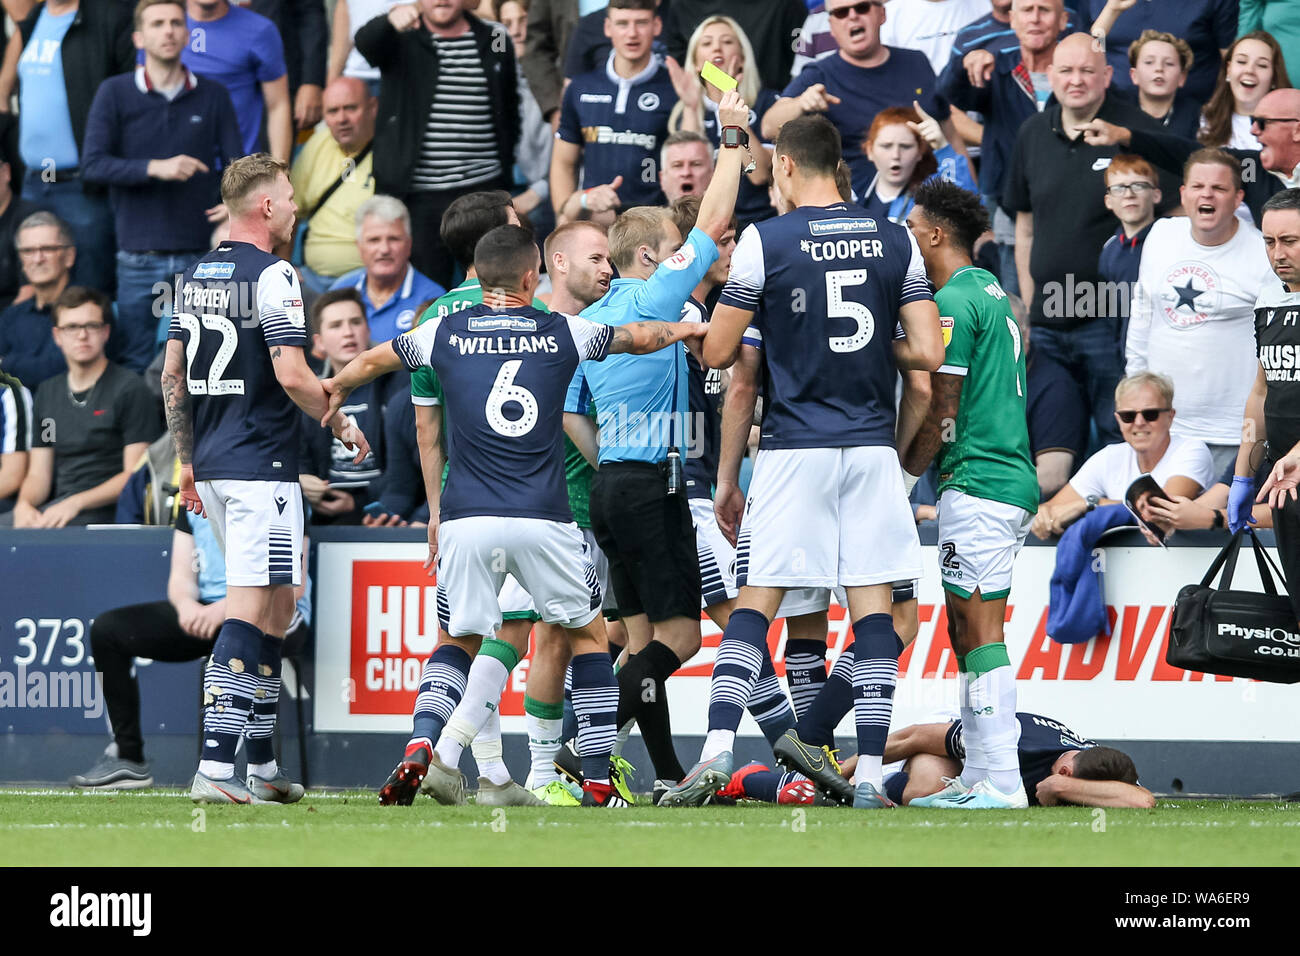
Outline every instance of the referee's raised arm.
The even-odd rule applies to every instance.
[[[718,120],[722,134],[722,144],[719,149],[713,178],[701,199],[696,227],[717,242],[728,228],[733,216],[741,176],[752,160],[753,146],[748,143],[748,137],[742,135],[749,118],[749,109],[737,91],[733,90],[724,94],[718,108]]]

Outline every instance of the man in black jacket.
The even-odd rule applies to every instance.
[[[132,7],[121,0],[47,0],[33,9],[10,38],[5,60],[10,67],[0,74],[0,102],[6,110],[17,80],[19,87],[19,149],[27,168],[22,190],[24,198],[52,209],[71,227],[82,255],[78,256],[73,282],[111,293],[115,286],[115,249],[113,215],[104,189],[83,183],[80,167],[87,118],[98,86],[107,77],[134,69],[135,51],[132,41]]]
[[[440,243],[439,226],[443,213],[453,200],[472,191],[507,187],[519,133],[518,88],[513,46],[503,28],[485,23],[464,10],[465,0],[420,0],[417,6],[401,5],[363,26],[355,36],[356,49],[381,71],[381,93],[374,152],[375,192],[399,196],[410,209],[414,242],[412,261],[417,270],[449,288],[455,267],[453,255]]]

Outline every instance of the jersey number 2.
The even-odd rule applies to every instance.
[[[851,336],[829,337],[829,345],[832,352],[848,353],[860,350],[868,344],[874,335],[875,322],[873,314],[867,305],[843,298],[843,287],[862,285],[867,281],[867,270],[837,270],[825,274],[828,317],[853,319],[857,324],[857,328]]]
[[[186,348],[187,387],[190,394],[222,395],[229,394],[244,395],[245,384],[243,379],[221,379],[223,374],[235,352],[238,344],[238,331],[233,321],[222,315],[204,314],[200,317],[186,313],[178,313],[175,320],[190,334]],[[193,363],[198,350],[201,328],[220,333],[222,341],[210,364],[206,380],[193,378]]]
[[[522,360],[511,360],[502,364],[487,399],[485,410],[486,420],[493,430],[506,437],[520,437],[530,432],[537,423],[539,415],[538,404],[534,395],[523,386],[515,384],[514,378],[522,364]],[[507,402],[513,402],[522,406],[523,416],[513,421],[504,415],[504,407]]]

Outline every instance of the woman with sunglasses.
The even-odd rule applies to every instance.
[[[1210,451],[1199,440],[1171,435],[1170,430],[1174,417],[1172,382],[1167,377],[1152,372],[1141,372],[1121,380],[1115,391],[1116,416],[1125,442],[1106,446],[1092,456],[1053,498],[1040,506],[1030,530],[1040,539],[1062,534],[1071,523],[1098,506],[1122,503],[1128,487],[1142,474],[1150,474],[1167,495],[1194,499],[1216,479]]]
[[[1204,107],[1198,139],[1202,144],[1252,150],[1260,148],[1260,143],[1251,131],[1252,116],[1263,97],[1272,90],[1291,87],[1281,47],[1271,35],[1264,31],[1255,31],[1238,38],[1229,49],[1221,67],[1215,91]]]

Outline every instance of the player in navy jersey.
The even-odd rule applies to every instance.
[[[835,182],[841,147],[839,132],[824,116],[803,116],[784,124],[774,149],[774,181],[793,211],[746,228],[734,253],[730,277],[711,320],[702,353],[709,367],[729,367],[735,360],[743,334],[752,323],[762,334],[766,405],[754,475],[740,533],[738,561],[748,575],[716,656],[710,695],[709,730],[699,763],[661,802],[675,805],[702,803],[730,779],[735,733],[741,710],[764,666],[767,630],[787,588],[845,586],[852,617],[856,651],[853,676],[860,762],[854,806],[885,807],[881,766],[901,645],[891,620],[891,582],[920,577],[920,547],[894,442],[896,422],[894,398],[899,367],[933,372],[944,358],[938,316],[915,239],[905,230],[841,200]],[[905,336],[893,338],[900,320]]]
[[[735,545],[723,534],[714,515],[713,489],[718,479],[722,427],[721,406],[729,374],[726,370],[704,368],[689,351],[686,357],[690,416],[688,431],[688,452],[684,465],[686,495],[695,532],[701,579],[701,606],[717,626],[725,629],[737,596]],[[795,722],[795,712],[773,668],[764,667],[745,705],[770,743],[774,744]],[[682,307],[681,322],[708,322],[710,304],[727,279],[735,246],[737,224],[734,215],[730,225],[717,242],[719,256]],[[669,206],[679,233],[686,236],[695,225],[700,205],[698,196],[684,196]],[[796,628],[791,627],[791,638],[798,640]]]
[[[184,273],[176,293],[161,382],[168,424],[181,464],[181,495],[188,510],[208,516],[227,563],[227,618],[214,644],[204,680],[204,750],[190,795],[197,802],[294,802],[304,793],[276,764],[270,734],[248,724],[274,720],[274,701],[278,698],[282,639],[294,611],[293,587],[301,582],[303,516],[298,477],[299,408],[327,424],[341,441],[358,449],[357,463],[370,452],[363,434],[348,417],[328,410],[328,397],[303,357],[307,339],[301,293],[294,269],[269,251],[292,237],[296,209],[286,165],[262,153],[235,160],[222,175],[222,198],[231,216],[230,237]],[[247,736],[248,785],[234,778],[234,753],[241,736]]]
[[[663,140],[668,136],[668,119],[677,97],[669,72],[661,57],[652,51],[652,41],[662,29],[655,0],[611,0],[605,19],[605,32],[613,47],[608,60],[595,71],[577,76],[565,88],[552,156],[550,186],[552,201],[560,222],[586,217],[595,210],[587,203],[586,191],[599,186],[611,186],[622,207],[663,202],[655,166]]]
[[[1054,719],[1030,713],[1016,713],[1019,730],[1017,753],[1019,772],[1031,805],[1072,805],[1106,807],[1148,808],[1154,806],[1154,796],[1139,784],[1135,764],[1127,754],[1085,738]],[[911,725],[889,734],[884,758],[891,764],[904,760],[902,769],[887,776],[885,783],[890,797],[896,804],[924,808],[944,806],[930,801],[961,771],[966,754],[963,722],[957,721]],[[813,803],[813,799],[800,774],[775,772],[756,764],[737,771],[726,791],[729,796],[783,803]],[[849,774],[857,759],[849,758],[842,769]]]
[[[615,327],[531,307],[542,261],[530,234],[517,226],[501,226],[488,233],[476,247],[475,267],[485,292],[483,305],[428,320],[410,332],[362,354],[326,385],[334,411],[354,388],[403,365],[413,370],[428,365],[436,371],[446,396],[445,414],[449,471],[444,490],[430,494],[429,562],[436,560],[448,606],[439,608],[443,627],[452,638],[477,641],[501,625],[497,595],[508,572],[533,598],[543,620],[564,626],[573,644],[572,684],[584,778],[584,805],[626,805],[609,784],[609,760],[614,740],[617,693],[605,635],[600,591],[582,536],[572,520],[561,457],[555,453],[561,439],[565,394],[579,362],[624,352],[643,354],[703,335],[699,326],[647,321]],[[445,766],[434,752],[425,785],[443,802],[458,802],[464,782],[455,768]]]
[[[1020,775],[1031,806],[1067,804],[1090,806],[1147,808],[1155,804],[1151,793],[1139,785],[1137,771],[1130,756],[1114,748],[1101,746],[1055,720],[1036,714],[1019,712],[1015,714],[1019,728],[1017,755]],[[908,760],[902,773],[892,775],[886,784],[896,799],[914,807],[944,807],[952,805],[939,802],[931,804],[928,796],[942,791],[946,778],[956,778],[966,755],[963,721],[913,725],[890,734],[886,754],[887,761]]]

